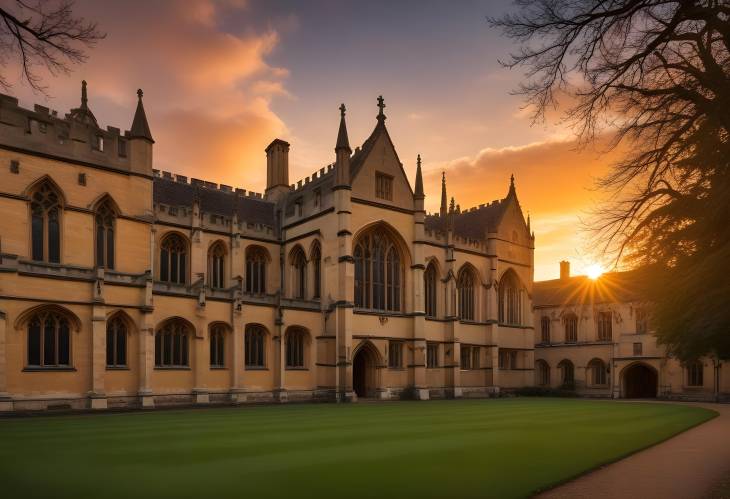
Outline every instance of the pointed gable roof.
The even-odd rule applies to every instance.
[[[132,125],[130,132],[130,138],[142,138],[154,143],[148,123],[142,101],[143,93],[142,89],[138,89],[137,93],[138,97],[138,102]]]

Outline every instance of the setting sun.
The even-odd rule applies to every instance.
[[[592,264],[586,268],[586,272],[589,278],[594,280],[599,278],[604,272],[604,269],[598,264]]]

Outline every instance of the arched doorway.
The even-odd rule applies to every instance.
[[[624,391],[624,398],[655,398],[657,395],[658,382],[656,370],[643,363],[637,363],[626,368],[623,375]]]
[[[353,389],[359,398],[375,397],[377,388],[377,361],[378,357],[377,352],[371,343],[366,343],[357,350],[353,359]]]

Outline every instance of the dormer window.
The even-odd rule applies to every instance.
[[[295,216],[298,217],[302,216],[302,199],[300,198],[295,201]]]
[[[393,197],[393,188],[392,190],[393,177],[384,173],[376,172],[376,197],[382,199],[392,201]]]
[[[124,139],[119,139],[118,142],[118,156],[123,157],[127,157],[127,141]]]
[[[321,191],[318,189],[314,191],[314,201],[313,203],[315,208],[319,208],[321,205]]]
[[[104,141],[102,136],[101,135],[97,135],[94,140],[93,149],[98,151],[103,152],[104,148]]]

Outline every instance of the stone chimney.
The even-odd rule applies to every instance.
[[[565,260],[560,262],[560,279],[562,280],[566,280],[570,278],[570,262]]]
[[[265,150],[267,157],[267,185],[265,193],[265,199],[276,202],[282,198],[290,190],[289,181],[289,174],[288,155],[290,144],[280,139],[275,139]]]

